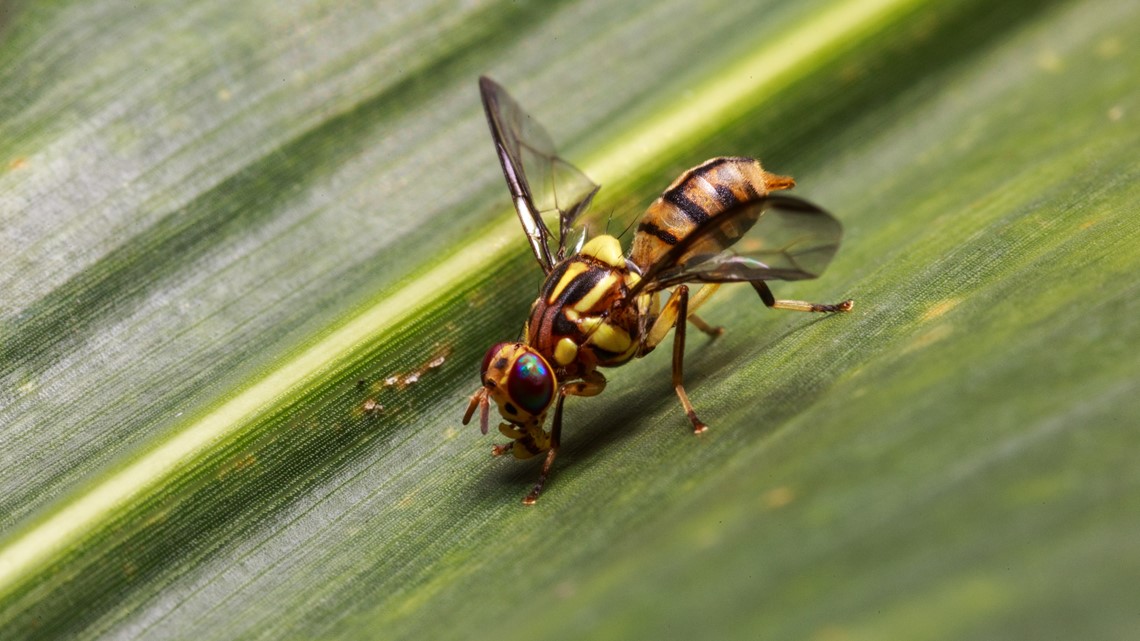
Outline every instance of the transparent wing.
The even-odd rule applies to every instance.
[[[558,156],[549,134],[515,102],[500,85],[485,76],[480,78],[480,91],[492,136],[515,207],[537,260],[546,272],[566,255],[569,236],[573,235],[574,222],[587,207],[599,187],[578,169]],[[550,230],[552,226],[559,230],[556,244]],[[570,249],[575,251],[580,239],[575,238]]]
[[[675,245],[649,268],[631,294],[662,289],[685,282],[723,282],[777,280],[799,280],[816,278],[824,271],[839,247],[842,231],[840,223],[824,210],[804,200],[791,196],[770,194],[732,208],[704,222]]]

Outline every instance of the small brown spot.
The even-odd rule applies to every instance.
[[[1103,59],[1112,59],[1119,55],[1123,50],[1123,45],[1120,38],[1113,36],[1104,39],[1098,43],[1096,51],[1099,56]]]
[[[219,470],[218,477],[220,479],[226,478],[230,473],[243,471],[256,465],[257,461],[256,457],[251,454],[245,454],[231,460],[229,464]]]
[[[364,401],[362,405],[362,409],[367,413],[375,413],[383,411],[383,407],[377,400],[370,398]]]
[[[450,351],[449,347],[436,352],[436,356],[419,367],[404,374],[396,374],[389,376],[383,380],[382,387],[395,387],[399,389],[403,389],[418,382],[423,375],[429,371],[441,367],[445,362]],[[502,359],[505,365],[505,359]]]
[[[8,168],[11,170],[15,170],[22,169],[27,166],[27,161],[25,157],[18,157],[11,160],[8,164]]]
[[[1064,65],[1060,55],[1053,51],[1046,50],[1039,53],[1035,62],[1039,68],[1050,73],[1057,73],[1063,70]]]
[[[908,344],[902,348],[902,352],[907,353],[930,346],[949,337],[953,332],[952,326],[946,324],[942,324],[934,327],[928,331],[918,336]]]
[[[572,597],[576,594],[577,590],[574,583],[570,581],[562,581],[554,587],[555,596],[560,599],[568,599]]]
[[[865,66],[850,63],[843,66],[839,72],[839,79],[842,84],[852,84],[867,76],[867,70]]]
[[[787,486],[781,486],[771,489],[764,493],[763,498],[765,505],[770,509],[779,509],[791,503],[795,498],[795,494],[793,490]]]
[[[1124,111],[1122,107],[1118,105],[1115,105],[1108,110],[1107,115],[1108,119],[1112,122],[1117,122],[1121,120],[1124,115]]]
[[[961,303],[961,299],[957,298],[949,298],[933,304],[924,312],[920,318],[921,321],[926,322],[939,318],[952,310]]]

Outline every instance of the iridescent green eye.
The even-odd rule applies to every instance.
[[[536,354],[526,353],[516,359],[508,376],[507,387],[508,395],[515,404],[531,415],[541,414],[550,403],[553,395],[554,378],[547,363]]]

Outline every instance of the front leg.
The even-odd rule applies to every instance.
[[[549,435],[543,430],[538,420],[526,425],[516,425],[509,423],[502,423],[499,428],[501,434],[513,440],[505,444],[493,445],[492,450],[493,456],[500,456],[511,452],[517,460],[528,459],[543,453],[549,449]]]
[[[567,395],[584,396],[593,396],[601,393],[606,385],[606,379],[600,372],[594,371],[586,375],[580,380],[561,385],[555,409],[550,440],[550,446],[537,483],[522,502],[527,505],[533,505],[537,500],[543,489],[560,445],[562,423],[563,403]]]

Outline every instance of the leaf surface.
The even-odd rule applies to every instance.
[[[101,0],[83,3],[12,3],[0,18],[0,634],[5,639],[69,636],[121,638],[787,638],[791,639],[1128,638],[1137,625],[1132,588],[1140,567],[1139,362],[1139,248],[1140,8],[1122,1],[1022,2],[859,0],[793,3],[491,3],[352,6],[326,2],[141,4]],[[685,382],[709,433],[695,440],[670,388],[667,349],[612,372],[604,395],[568,403],[566,441],[547,492],[533,509],[518,504],[538,472],[535,464],[489,458],[490,439],[458,424],[485,348],[516,335],[541,278],[510,209],[478,101],[478,74],[490,73],[550,130],[565,156],[603,185],[594,208],[640,209],[684,169],[714,155],[754,155],[844,222],[844,244],[821,280],[778,284],[777,296],[831,302],[854,297],[854,312],[826,318],[765,310],[749,287],[726,287],[701,314],[729,331],[715,342],[690,334]]]

